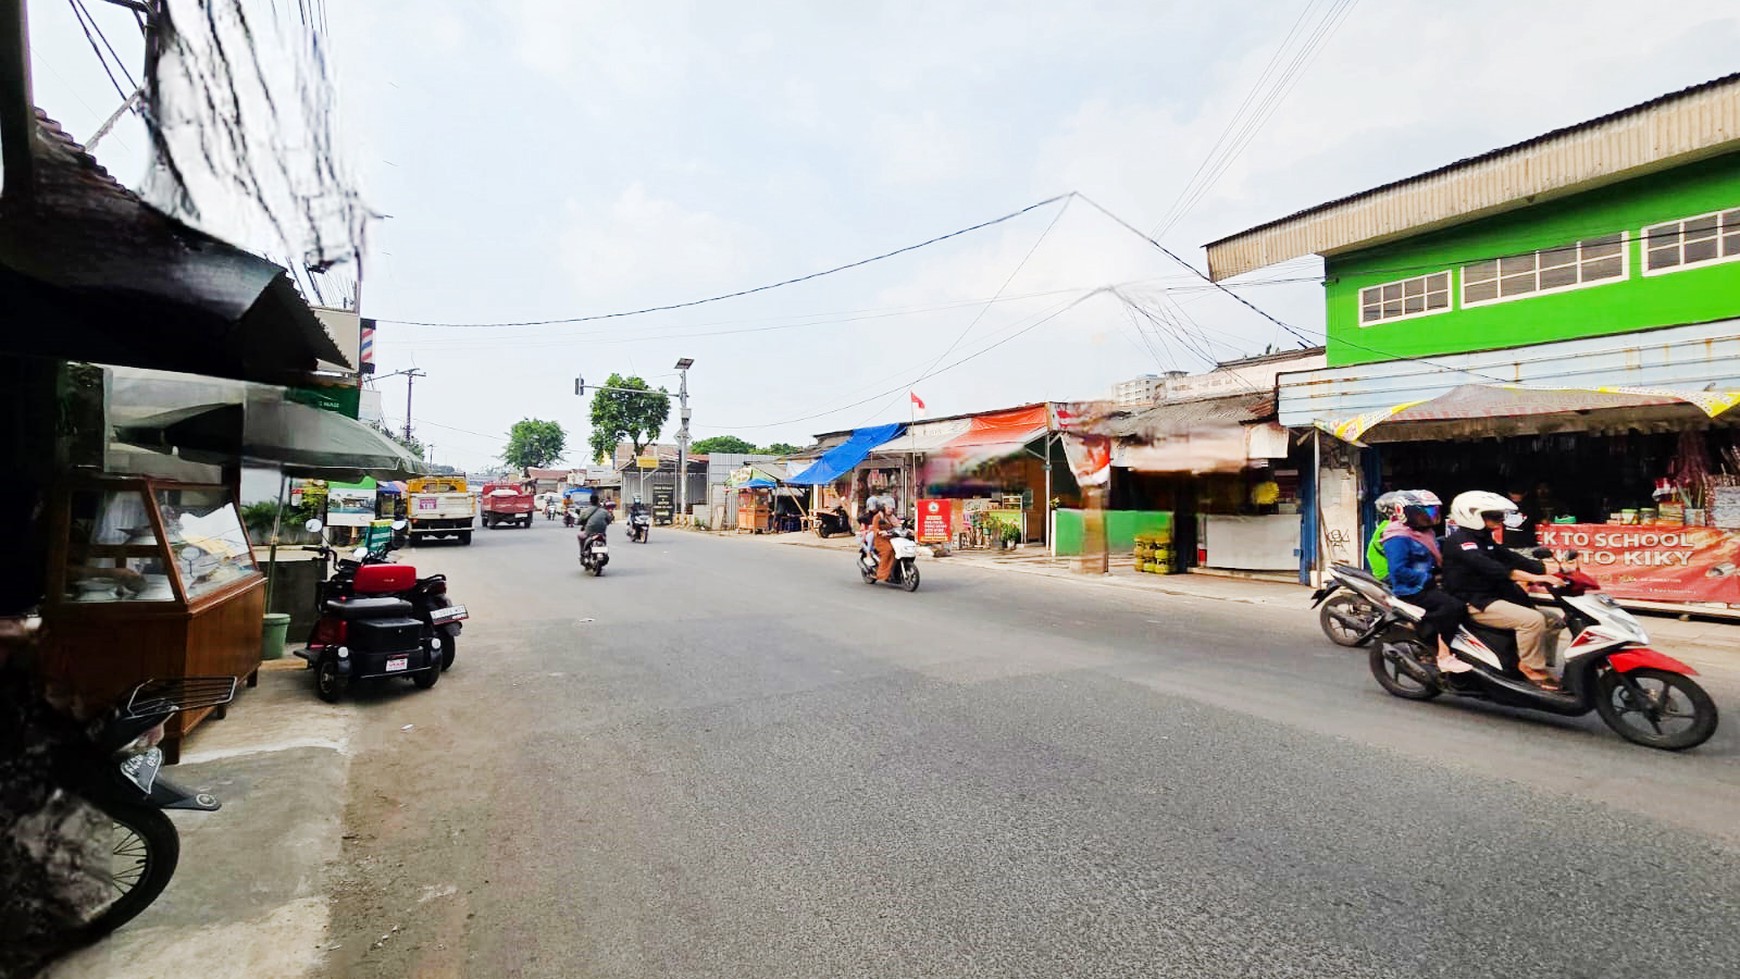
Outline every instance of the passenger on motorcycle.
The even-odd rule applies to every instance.
[[[612,515],[608,509],[595,502],[590,504],[579,513],[578,518],[582,528],[582,540],[588,540],[594,536],[602,536],[613,519]]]
[[[632,499],[629,509],[630,518],[640,515],[647,513],[647,508],[640,496],[636,495]]]
[[[1382,551],[1386,561],[1391,589],[1396,596],[1425,610],[1419,631],[1422,640],[1437,644],[1439,669],[1449,672],[1460,672],[1471,668],[1451,656],[1447,641],[1454,636],[1464,613],[1464,603],[1439,588],[1437,580],[1443,561],[1436,532],[1441,506],[1441,500],[1428,489],[1393,493],[1401,516],[1380,528]]]
[[[1407,494],[1403,491],[1392,491],[1380,495],[1374,502],[1376,513],[1376,525],[1368,543],[1366,554],[1367,567],[1374,577],[1387,582],[1389,578],[1389,569],[1383,546],[1384,534],[1392,522],[1403,520],[1402,508]]]
[[[1549,618],[1535,606],[1521,586],[1525,583],[1561,584],[1560,579],[1546,574],[1542,563],[1501,546],[1492,539],[1516,505],[1505,496],[1485,491],[1460,493],[1451,503],[1451,518],[1458,528],[1442,542],[1445,590],[1468,605],[1468,615],[1476,622],[1489,627],[1515,631],[1520,671],[1525,678],[1546,690],[1558,689],[1558,682],[1548,671],[1544,645],[1548,635]]]

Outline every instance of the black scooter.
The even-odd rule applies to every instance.
[[[104,904],[90,910],[72,938],[76,945],[93,943],[137,916],[161,894],[174,874],[179,858],[179,839],[174,823],[162,813],[166,810],[216,811],[221,805],[214,796],[185,789],[159,774],[165,759],[159,744],[165,722],[178,712],[224,706],[236,696],[236,677],[222,676],[152,680],[138,686],[81,747],[61,758],[53,774],[63,788],[93,805],[105,815],[109,832],[102,849],[110,865],[93,869],[107,878]]]
[[[837,534],[848,534],[853,532],[851,518],[843,506],[837,506],[831,510],[820,510],[816,512],[814,520],[814,531],[819,538],[825,539]]]
[[[403,599],[411,603],[415,616],[423,620],[442,641],[442,672],[450,670],[456,658],[457,638],[469,616],[465,605],[455,605],[448,594],[448,583],[445,574],[437,573],[415,579],[411,587],[391,592],[369,592],[370,597],[386,596]],[[349,599],[356,596],[356,574],[360,567],[390,563],[388,553],[403,546],[396,538],[385,546],[359,555],[354,551],[351,560],[340,559],[331,576],[320,584],[316,604],[323,606],[328,599]],[[331,548],[322,548],[323,559],[332,557]],[[311,520],[307,527],[314,532],[317,521]]]
[[[391,541],[377,555],[359,547],[349,559],[339,558],[334,575],[317,590],[318,616],[304,648],[295,652],[315,673],[315,692],[324,702],[337,702],[355,681],[398,677],[411,679],[420,690],[434,687],[443,669],[443,639],[426,618],[418,618],[413,603],[396,595],[416,586],[415,569],[396,565],[386,566],[385,551],[393,548]],[[309,532],[320,532],[321,522],[317,518],[307,523]],[[323,560],[334,555],[329,545],[320,550]]]

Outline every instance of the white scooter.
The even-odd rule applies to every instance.
[[[1574,561],[1578,553],[1570,550],[1558,564],[1557,574],[1565,583],[1548,589],[1573,638],[1562,654],[1556,649],[1548,651],[1554,665],[1562,665],[1561,690],[1549,691],[1527,681],[1518,670],[1515,633],[1466,621],[1449,643],[1453,656],[1471,668],[1461,673],[1438,670],[1436,651],[1421,640],[1416,629],[1425,611],[1393,595],[1383,583],[1361,569],[1337,564],[1330,572],[1336,584],[1354,591],[1384,611],[1361,638],[1370,643],[1369,668],[1380,686],[1397,698],[1425,701],[1445,693],[1574,717],[1593,711],[1620,736],[1635,743],[1664,750],[1684,750],[1706,742],[1717,729],[1718,711],[1711,697],[1692,677],[1692,667],[1647,647],[1648,637],[1637,619],[1600,591],[1598,583],[1578,569],[1566,570],[1562,561]],[[1551,550],[1537,549],[1536,557],[1553,557]]]
[[[916,566],[918,547],[912,531],[906,527],[883,532],[890,539],[894,552],[894,565],[887,583],[898,586],[909,592],[917,591],[920,581],[920,574]],[[862,542],[859,557],[859,566],[862,578],[866,584],[875,584],[880,559],[866,537]]]

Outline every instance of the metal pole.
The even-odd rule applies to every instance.
[[[0,159],[3,163],[5,198],[28,203],[34,193],[34,162],[32,143],[36,126],[31,78],[27,12],[23,0],[0,0]]]
[[[687,471],[687,451],[689,440],[690,411],[688,407],[688,397],[686,384],[687,368],[681,368],[680,373],[680,425],[677,436],[678,450],[677,467],[678,471],[676,493],[678,518],[686,516],[687,506],[686,493]]]
[[[267,613],[271,612],[276,569],[276,557],[281,529],[281,519],[288,478],[280,469],[280,491],[278,495],[269,549],[265,609]]]
[[[1046,438],[1046,456],[1044,464],[1045,484],[1043,512],[1043,526],[1048,553],[1055,558],[1055,542],[1051,524],[1053,487],[1052,458],[1054,447],[1055,433],[1048,432]]]
[[[412,399],[415,379],[420,376],[427,376],[426,372],[414,368],[405,372],[407,379],[407,403],[404,436],[408,442],[412,437]]]
[[[1313,560],[1312,586],[1316,587],[1321,584],[1323,573],[1323,554],[1327,537],[1324,525],[1324,509],[1321,494],[1322,490],[1321,473],[1321,429],[1313,428],[1313,503],[1315,511],[1315,538]]]

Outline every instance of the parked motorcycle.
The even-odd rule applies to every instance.
[[[1562,665],[1561,691],[1549,691],[1527,681],[1518,670],[1515,633],[1467,622],[1449,643],[1453,655],[1472,669],[1462,673],[1438,670],[1436,650],[1421,640],[1416,629],[1424,611],[1392,594],[1379,580],[1359,569],[1337,564],[1331,573],[1335,581],[1384,611],[1361,638],[1371,644],[1368,665],[1379,685],[1397,698],[1426,701],[1445,693],[1575,717],[1593,711],[1621,737],[1641,745],[1666,750],[1685,750],[1707,741],[1717,729],[1718,711],[1712,699],[1694,679],[1692,667],[1648,647],[1648,637],[1637,619],[1600,591],[1598,583],[1578,569],[1566,570],[1563,560],[1576,560],[1575,550],[1555,563],[1563,584],[1548,588],[1555,606],[1563,613],[1572,640],[1564,651],[1550,650],[1552,665]],[[1544,547],[1533,553],[1541,559],[1554,556]]]
[[[628,526],[628,534],[631,541],[646,543],[649,537],[651,522],[650,514],[643,512],[630,514]]]
[[[219,707],[233,700],[237,688],[234,676],[193,677],[148,681],[136,687],[84,745],[58,759],[54,776],[64,789],[92,804],[106,816],[109,835],[102,848],[110,864],[94,869],[106,879],[104,903],[92,908],[73,940],[81,945],[96,941],[133,919],[161,894],[175,873],[179,855],[179,838],[175,825],[162,811],[175,809],[213,812],[221,807],[216,797],[183,788],[160,774],[164,758],[159,746],[165,722],[177,712]]]
[[[414,567],[386,562],[386,551],[393,548],[390,542],[377,553],[359,547],[347,558],[339,558],[332,576],[317,589],[318,616],[303,650],[295,651],[315,672],[316,693],[323,701],[336,702],[356,681],[407,676],[420,690],[433,687],[450,661],[445,647],[451,613],[444,612],[437,626],[432,588],[418,581]],[[424,604],[421,616],[418,605],[401,596],[422,591]],[[318,519],[308,521],[307,530],[318,533],[322,528]],[[323,561],[335,555],[330,545],[319,549]],[[445,579],[439,583],[439,597],[445,600]],[[457,608],[463,618],[464,608],[448,603],[443,609]]]
[[[584,531],[578,536],[580,541],[580,563],[584,569],[595,577],[601,576],[604,568],[608,561],[608,548],[605,536],[601,533],[588,535]]]
[[[920,581],[920,573],[917,566],[918,547],[911,529],[902,527],[882,533],[889,538],[894,550],[894,564],[887,583],[900,587],[909,592],[917,591]],[[866,584],[875,584],[879,561],[874,549],[867,542],[861,545],[858,562],[862,578]]]
[[[843,506],[837,506],[831,510],[819,510],[815,513],[814,524],[814,531],[818,537],[825,539],[837,534],[846,534],[852,532],[851,518]]]
[[[415,616],[423,620],[441,641],[443,673],[451,668],[456,659],[457,639],[469,614],[465,606],[454,604],[448,593],[448,582],[445,575],[439,573],[417,578],[415,569],[395,564],[393,572],[368,572],[360,589],[357,583],[357,570],[364,566],[390,564],[389,552],[402,548],[402,542],[396,538],[385,546],[372,551],[353,552],[351,561],[339,561],[332,575],[320,585],[317,601],[323,603],[329,599],[363,596],[402,598],[412,604]],[[406,569],[412,584],[401,589],[392,588],[406,580]],[[307,526],[313,532],[318,521],[312,519]],[[330,549],[323,552],[324,557],[331,557]]]

